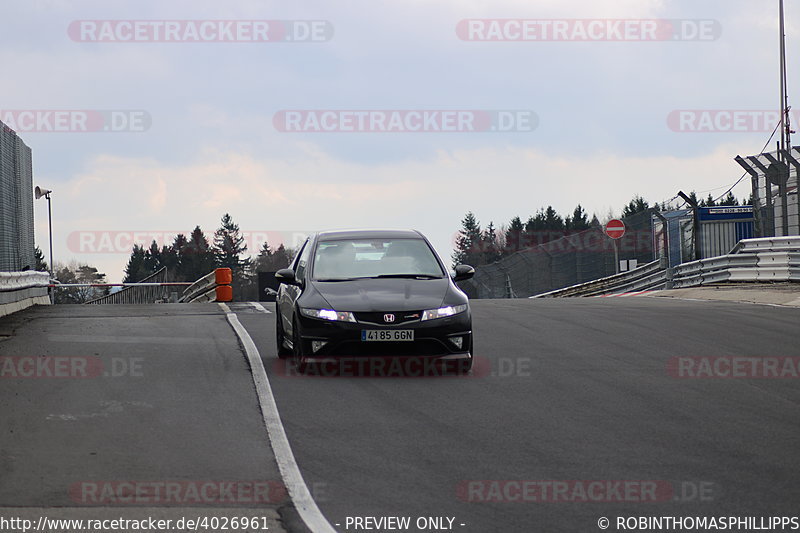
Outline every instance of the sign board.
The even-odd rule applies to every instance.
[[[606,224],[605,228],[605,232],[607,236],[613,239],[619,239],[623,237],[626,231],[624,223],[618,219],[612,219]]]

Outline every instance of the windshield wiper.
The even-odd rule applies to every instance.
[[[356,279],[364,279],[362,278],[317,278],[319,279],[314,279],[314,281],[321,282],[341,282],[352,281]]]
[[[425,274],[383,274],[381,275],[373,276],[373,278],[388,278],[411,279],[442,279],[442,277],[433,275]]]

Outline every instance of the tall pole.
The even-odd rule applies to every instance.
[[[786,88],[786,62],[785,39],[784,4],[784,0],[779,0],[779,20],[780,42],[780,105],[781,121],[780,125],[781,131],[779,156],[779,160],[783,161],[783,155],[782,151],[787,149],[787,142],[788,127],[787,123],[788,119]]]
[[[48,216],[49,238],[49,249],[50,261],[49,265],[50,269],[50,279],[52,280],[54,277],[53,248],[52,214],[50,192],[46,196],[48,204]],[[50,292],[50,303],[54,304],[55,293],[53,288],[47,288]]]
[[[791,138],[792,133],[788,89],[788,84],[786,48],[785,18],[784,13],[784,1],[780,0],[780,47],[781,91],[781,118],[782,134],[781,139],[782,145],[782,149],[788,151],[792,151]]]
[[[50,264],[50,275],[52,279],[54,271],[53,256],[53,240],[52,223],[52,219],[51,200],[49,192],[46,197],[48,204],[48,214],[49,236],[49,242]]]
[[[780,145],[778,152],[779,156],[778,161],[785,162],[786,173],[781,182],[780,192],[782,208],[783,228],[783,235],[789,235],[788,211],[788,196],[787,187],[791,171],[790,163],[793,159],[791,153],[792,149],[791,138],[792,130],[788,91],[788,82],[787,69],[784,0],[779,0],[780,52],[780,63],[781,131]],[[800,216],[800,203],[798,203],[798,213]]]

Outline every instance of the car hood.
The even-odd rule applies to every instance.
[[[441,307],[449,288],[449,278],[420,280],[416,279],[360,279],[342,282],[313,282],[316,291],[337,311],[365,312],[402,311],[416,311]]]

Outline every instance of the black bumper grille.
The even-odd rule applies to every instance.
[[[389,357],[406,356],[436,356],[447,355],[453,353],[446,348],[442,342],[434,339],[425,339],[411,342],[371,342],[347,341],[340,343],[325,355],[348,357],[385,356]]]

